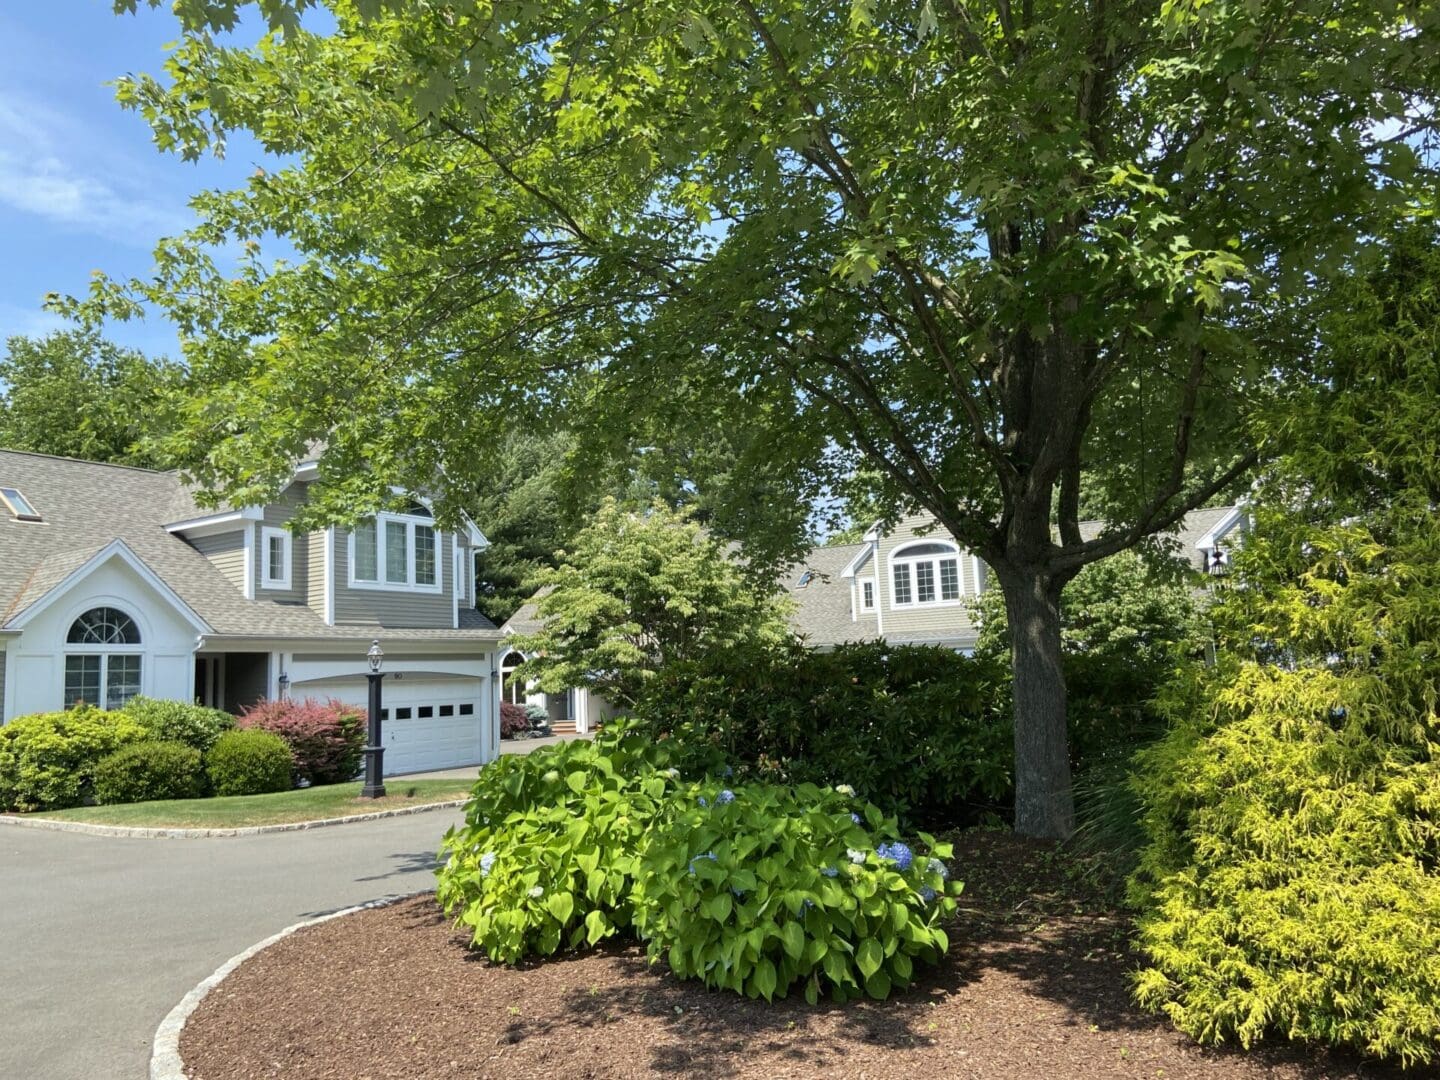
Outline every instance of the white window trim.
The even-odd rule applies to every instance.
[[[355,574],[355,531],[350,529],[347,536],[347,579],[350,588],[360,590],[418,593],[441,595],[444,591],[444,569],[443,562],[444,534],[436,527],[433,519],[401,514],[381,513],[374,517],[376,532],[376,568],[378,581],[358,580]],[[384,526],[386,522],[396,522],[406,525],[407,561],[407,582],[399,583],[384,580],[386,561],[387,530]],[[433,585],[416,583],[415,525],[428,526],[435,532],[435,581]]]
[[[100,658],[99,693],[102,701],[96,706],[105,710],[108,706],[109,657],[116,655],[138,656],[140,660],[140,695],[146,693],[149,670],[148,654],[149,626],[133,613],[129,606],[117,599],[102,596],[88,598],[62,625],[62,657],[60,666],[61,694],[63,699],[67,660],[72,657],[94,656]],[[112,607],[132,619],[140,636],[140,641],[132,644],[114,643],[72,643],[65,640],[75,621],[82,615],[96,607]],[[67,709],[71,706],[62,700],[62,707]]]
[[[897,610],[930,609],[962,606],[967,600],[960,551],[957,546],[947,541],[926,539],[917,541],[893,550],[887,558],[892,608]],[[956,561],[958,596],[954,599],[942,599],[939,561],[951,558]],[[928,601],[918,601],[918,583],[916,579],[915,566],[922,563],[930,563],[934,568],[934,583],[936,599]],[[911,600],[902,602],[896,598],[895,571],[904,568],[909,583]],[[907,556],[905,552],[917,546],[940,543],[949,548],[949,552],[926,555]]]
[[[874,578],[864,578],[858,580],[858,590],[859,612],[868,614],[876,609],[876,582]],[[865,586],[870,585],[870,601],[867,605],[865,599]]]
[[[293,549],[292,534],[285,529],[266,526],[261,528],[261,559],[262,569],[260,583],[264,589],[287,590],[292,587]],[[274,537],[281,539],[283,547],[284,573],[279,578],[274,577],[271,556],[271,541]]]

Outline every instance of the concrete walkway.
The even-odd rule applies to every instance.
[[[561,743],[593,738],[591,734],[577,735],[571,734],[529,739],[505,739],[500,741],[500,754],[527,754],[543,747],[551,746]],[[386,784],[399,784],[406,780],[439,779],[464,779],[476,777],[480,766],[470,766],[461,768],[400,775],[386,778]]]
[[[463,819],[460,809],[450,809],[344,827],[236,838],[185,840],[117,839],[25,829],[0,831],[0,986],[4,991],[4,1034],[0,1041],[0,1077],[30,1080],[143,1080],[147,1073],[151,1039],[159,1022],[185,993],[232,955],[298,920],[380,897],[425,889],[433,883],[434,856],[444,830]]]

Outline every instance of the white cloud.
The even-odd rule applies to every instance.
[[[0,95],[0,202],[17,211],[124,244],[149,248],[162,236],[180,232],[193,220],[182,200],[166,201],[155,198],[145,169],[135,167],[133,162],[88,160],[82,165],[75,160],[99,142],[70,120],[39,102],[12,94]]]
[[[56,330],[64,329],[68,324],[59,316],[44,310],[37,304],[33,309],[14,304],[0,302],[0,349],[8,338],[19,335],[28,336],[42,336]]]

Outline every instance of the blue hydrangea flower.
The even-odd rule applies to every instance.
[[[689,871],[692,875],[695,873],[697,863],[701,860],[717,861],[717,857],[713,851],[707,851],[693,858],[689,862]]]
[[[865,852],[854,849],[847,849],[847,857],[853,864],[864,864],[866,857]]]
[[[802,900],[802,911],[807,911],[812,910],[815,906],[814,902],[808,899]]]
[[[893,843],[879,845],[876,852],[880,857],[892,861],[901,872],[908,870],[913,862],[913,853],[909,847],[903,843],[898,841]]]
[[[724,789],[717,794],[716,799],[716,805],[725,805],[733,802],[735,798],[734,792],[728,789]]]
[[[926,869],[928,873],[934,874],[938,874],[942,880],[948,880],[948,869],[944,863],[937,858],[930,858],[927,863]]]
[[[698,803],[700,807],[705,808],[709,808],[709,801],[703,796],[698,797]]]
[[[920,895],[923,901],[928,904],[934,901],[937,896],[937,891],[927,885],[920,890]]]
[[[827,878],[834,878],[838,877],[839,872],[838,868],[831,866],[828,866],[821,868],[820,873]]]
[[[487,877],[494,865],[497,855],[493,852],[487,852],[481,856],[480,862],[481,878]]]
[[[735,887],[731,887],[730,891],[736,899],[742,899],[745,895],[745,890]]]
[[[851,811],[850,816],[853,823],[857,824],[862,824],[863,820],[859,814]]]
[[[722,772],[722,776],[727,779],[734,777],[733,776],[733,768],[727,765]]]

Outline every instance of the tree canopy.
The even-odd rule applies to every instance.
[[[846,6],[805,0],[553,0],[329,0],[335,32],[304,30],[305,0],[266,0],[258,5],[277,32],[250,49],[221,41],[244,0],[198,0],[177,5],[188,29],[161,78],[123,79],[120,100],[146,114],[160,146],[188,157],[223,150],[228,130],[247,129],[287,162],[238,190],[200,197],[201,226],[160,248],[156,275],[129,283],[101,280],[67,311],[125,316],[155,303],[179,324],[199,386],[184,437],[169,444],[200,478],[242,502],[278,485],[310,439],[327,440],[316,507],[346,518],[370,512],[392,483],[476,485],[502,420],[564,416],[584,445],[744,431],[743,451],[724,475],[754,554],[796,546],[812,501],[869,467],[885,507],[925,509],[990,565],[1006,599],[1016,677],[1017,829],[1062,836],[1071,826],[1059,620],[1059,592],[1082,567],[1133,545],[1235,483],[1265,452],[1244,419],[1255,401],[1292,391],[1315,340],[1308,307],[1318,284],[1349,268],[1434,179],[1440,16],[1437,0],[1026,0],[854,0]],[[1091,539],[1078,532],[1082,476],[1111,523]],[[277,232],[300,254],[292,263],[265,260],[259,239]],[[217,264],[213,245],[233,239],[250,246],[237,270]]]
[[[182,367],[163,359],[152,359],[138,351],[117,346],[92,332],[58,331],[39,338],[16,336],[9,338],[0,366],[0,447],[119,464],[164,468],[167,463],[152,441],[167,434],[167,401],[169,393],[180,389],[185,374]]]
[[[757,586],[744,577],[727,547],[704,532],[687,511],[675,511],[658,501],[641,513],[608,498],[564,553],[558,567],[538,574],[542,593],[536,606],[543,628],[512,643],[529,656],[521,674],[549,692],[582,686],[597,690],[616,704],[634,704],[646,679],[666,664],[699,659],[710,651],[781,642],[789,636],[784,605],[775,590]]]

